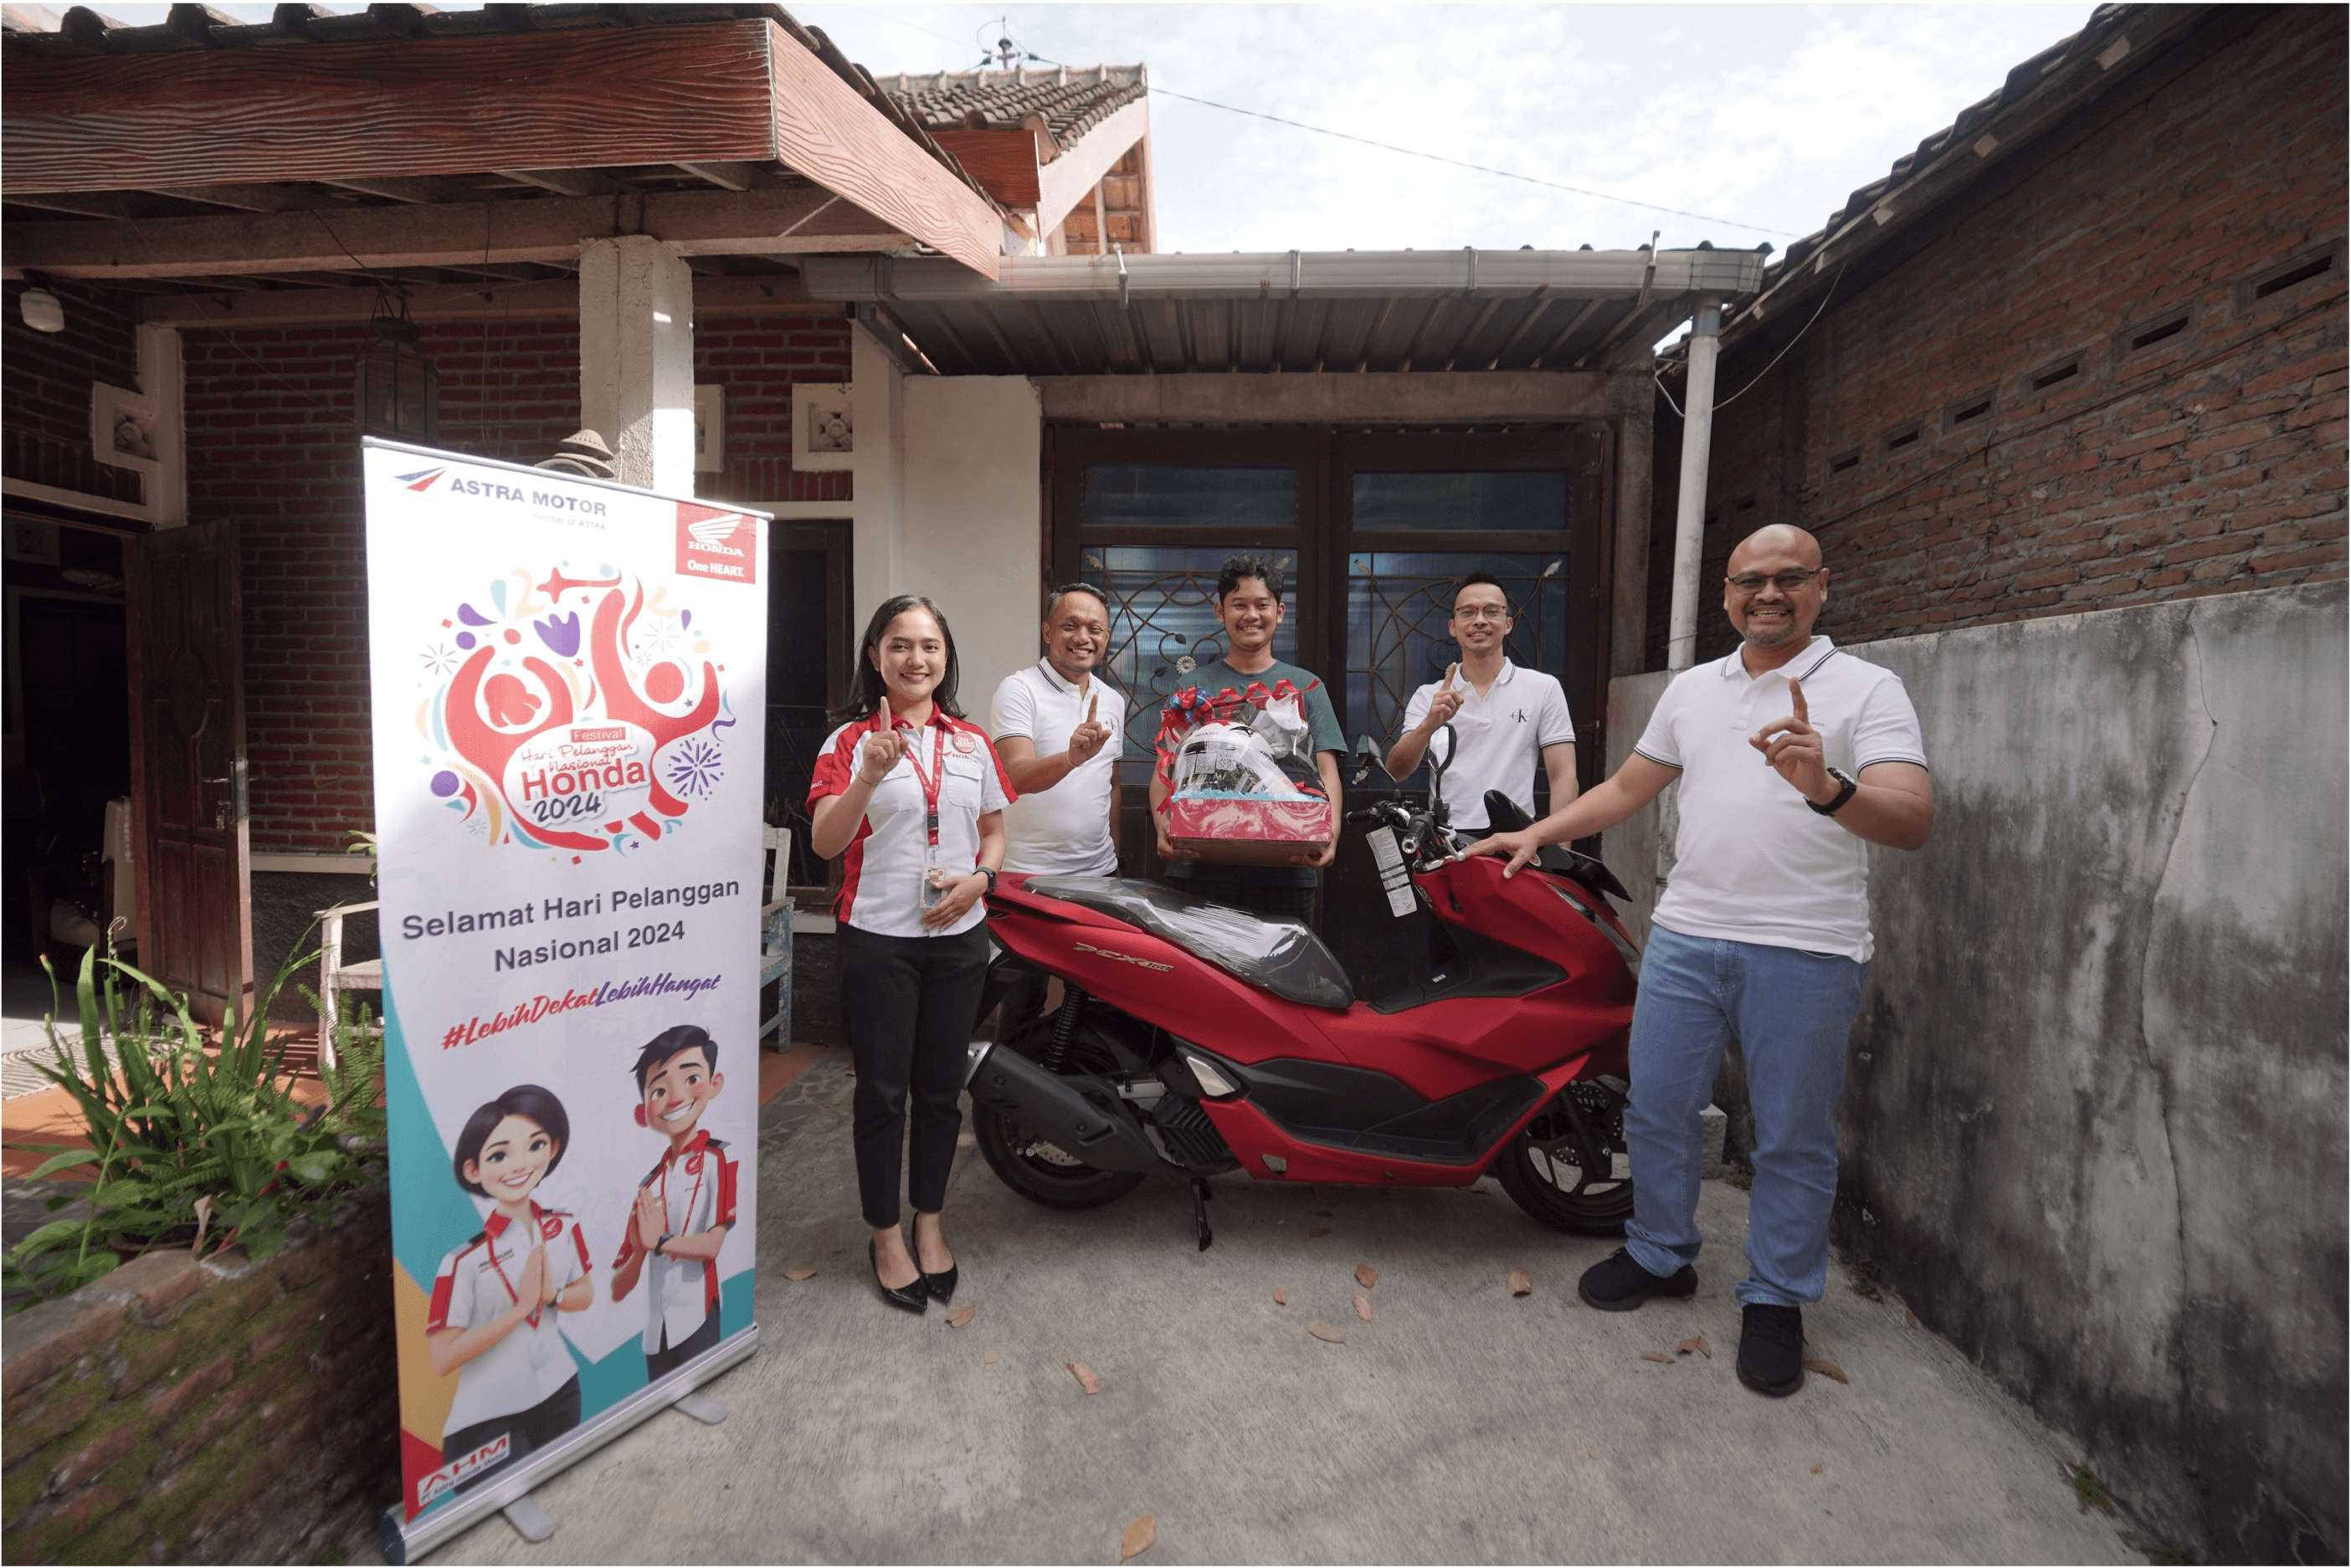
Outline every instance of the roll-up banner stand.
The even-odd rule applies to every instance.
[[[373,742],[403,1490],[381,1532],[394,1563],[430,1551],[754,1350],[758,934],[767,621],[767,516],[590,479],[370,440],[364,449]]]

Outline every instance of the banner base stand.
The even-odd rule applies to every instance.
[[[518,1476],[493,1478],[470,1495],[403,1523],[399,1504],[392,1505],[379,1520],[378,1535],[387,1563],[396,1567],[413,1562],[486,1518],[501,1511],[556,1474],[645,1420],[694,1397],[695,1390],[756,1352],[760,1326],[754,1321],[661,1384],[643,1387],[585,1422],[549,1449],[531,1455],[531,1464]]]
[[[527,1495],[508,1503],[501,1510],[502,1515],[527,1542],[537,1544],[549,1539],[556,1531],[556,1521],[533,1497]]]
[[[684,1395],[675,1401],[674,1408],[705,1425],[715,1426],[726,1420],[730,1408],[724,1403],[711,1397],[696,1392]]]

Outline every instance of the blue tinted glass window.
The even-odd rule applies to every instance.
[[[1093,464],[1085,468],[1083,488],[1083,522],[1090,526],[1199,526],[1235,530],[1245,539],[1249,531],[1295,526],[1295,472],[1288,467],[1212,467]]]
[[[1355,530],[1560,530],[1567,524],[1567,473],[1563,471],[1454,472],[1357,472],[1353,480],[1353,525]]]

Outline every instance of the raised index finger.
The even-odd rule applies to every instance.
[[[1096,693],[1090,700],[1089,706],[1086,716],[1086,722],[1091,724],[1095,722],[1100,694]]]
[[[1809,724],[1808,707],[1798,678],[1791,677],[1789,686],[1794,718],[1800,722]]]
[[[1459,669],[1458,663],[1455,662],[1449,666],[1444,682],[1444,689],[1448,691],[1452,688]]]

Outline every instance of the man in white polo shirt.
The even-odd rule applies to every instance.
[[[1123,697],[1092,674],[1109,647],[1109,610],[1102,596],[1089,585],[1071,584],[1051,590],[1040,629],[1047,654],[1035,664],[1008,675],[994,693],[990,728],[998,755],[1019,797],[1005,809],[1006,873],[1113,876],[1117,870],[1120,793],[1113,769],[1123,752]]]
[[[1748,536],[1730,555],[1723,606],[1743,646],[1675,679],[1618,774],[1528,830],[1489,837],[1469,852],[1508,854],[1512,876],[1544,845],[1569,841],[1621,823],[1678,777],[1679,827],[1672,877],[1656,909],[1631,1034],[1631,1100],[1624,1118],[1635,1200],[1625,1247],[1583,1274],[1578,1294],[1600,1310],[1632,1311],[1649,1296],[1687,1296],[1696,1291],[1700,1121],[1729,1037],[1740,1040],[1757,1132],[1738,1370],[1741,1382],[1768,1395],[1791,1395],[1803,1383],[1802,1306],[1823,1296],[1837,1160],[1833,1109],[1844,1079],[1847,1033],[1873,950],[1866,895],[1867,844],[1915,850],[1931,833],[1934,803],[1917,717],[1898,677],[1811,635],[1828,592],[1817,541],[1800,528],[1774,524]]]
[[[1431,742],[1448,722],[1453,725],[1452,751],[1444,755],[1443,795],[1452,826],[1466,832],[1484,833],[1489,826],[1484,794],[1499,789],[1531,818],[1534,814],[1533,781],[1538,762],[1546,774],[1553,811],[1572,802],[1577,794],[1573,729],[1563,691],[1555,676],[1518,666],[1503,651],[1513,624],[1507,595],[1494,575],[1475,570],[1458,580],[1447,628],[1463,655],[1440,681],[1422,685],[1407,702],[1403,732],[1384,759],[1389,776],[1402,780],[1419,765]]]

